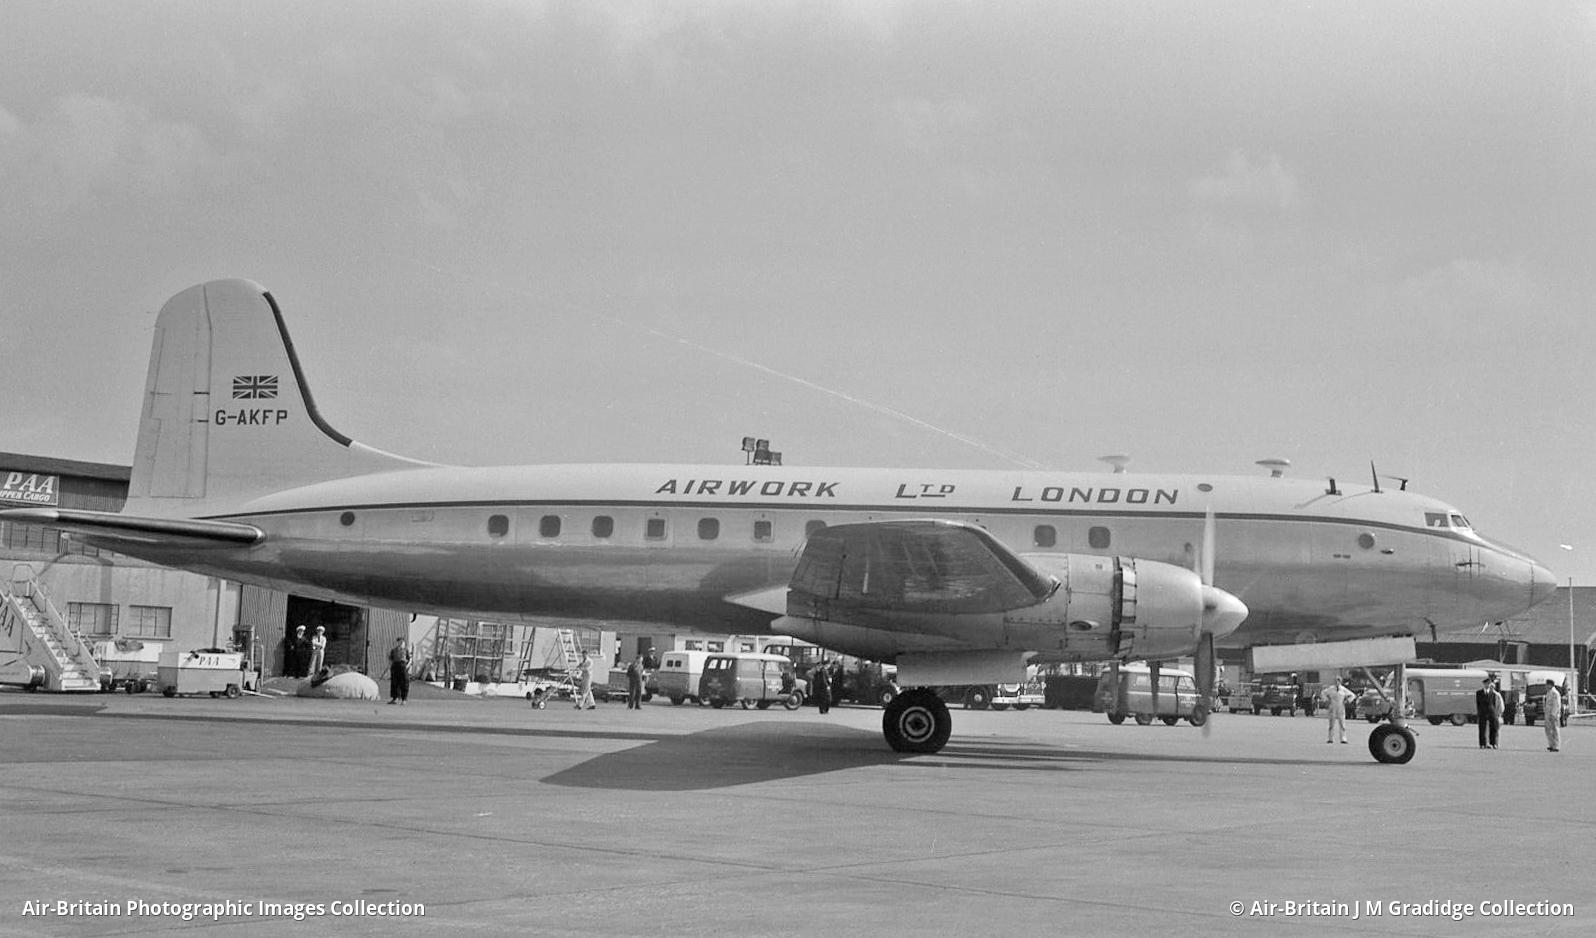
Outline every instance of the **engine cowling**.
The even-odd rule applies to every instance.
[[[1030,647],[1049,660],[1170,659],[1194,652],[1206,623],[1219,635],[1232,630],[1245,616],[1245,607],[1227,593],[1204,585],[1196,572],[1178,566],[1137,558],[1071,554],[1031,555],[1023,557],[1028,563],[1060,580],[1060,588],[1045,602],[1004,615],[1009,643]]]

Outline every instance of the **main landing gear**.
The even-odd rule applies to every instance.
[[[1405,726],[1401,726],[1391,723],[1385,723],[1378,726],[1371,732],[1368,743],[1370,752],[1377,761],[1387,764],[1405,764],[1413,758],[1416,750],[1416,740],[1414,734]]]
[[[885,707],[883,718],[883,733],[893,751],[922,754],[936,753],[944,747],[950,737],[952,725],[947,705],[935,691],[923,687],[907,690],[899,695]]]

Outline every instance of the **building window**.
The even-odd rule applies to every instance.
[[[771,521],[765,520],[754,521],[754,530],[753,534],[755,542],[769,542],[773,540],[773,526]]]
[[[555,538],[560,535],[562,527],[562,520],[560,516],[556,515],[545,515],[540,519],[539,528],[539,533],[542,538]]]
[[[490,536],[497,537],[503,537],[508,533],[509,527],[509,520],[507,516],[499,514],[489,516],[487,525],[487,529]]]
[[[718,519],[712,518],[703,518],[698,521],[698,537],[703,540],[713,540],[718,538],[720,525]]]
[[[36,525],[10,522],[0,522],[0,540],[6,548],[16,550],[48,551],[53,554],[60,553],[61,541],[59,532]]]
[[[122,635],[142,638],[171,639],[171,607],[129,605],[129,619],[122,630]]]
[[[1110,546],[1111,540],[1111,535],[1108,528],[1099,526],[1094,526],[1089,529],[1088,534],[1088,540],[1089,546],[1095,549],[1106,549]]]
[[[1033,544],[1038,547],[1050,548],[1056,546],[1056,529],[1050,525],[1039,525],[1034,528],[1033,535]]]
[[[597,516],[593,519],[592,526],[592,535],[596,538],[608,538],[612,536],[614,531],[614,521],[613,517],[607,516]]]
[[[664,518],[651,518],[646,520],[645,533],[645,538],[649,540],[663,540],[666,536],[666,523]]]
[[[115,635],[117,628],[119,607],[113,604],[69,602],[67,614],[70,627],[81,634],[88,635]]]

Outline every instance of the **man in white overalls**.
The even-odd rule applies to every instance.
[[[1562,698],[1553,679],[1546,679],[1547,688],[1543,701],[1543,720],[1548,750],[1554,752],[1560,750],[1560,724],[1562,705]]]
[[[1328,722],[1326,743],[1334,743],[1338,735],[1341,743],[1347,743],[1344,721],[1346,702],[1353,697],[1352,693],[1343,686],[1341,678],[1337,675],[1332,684],[1326,686],[1320,694],[1324,699]]]

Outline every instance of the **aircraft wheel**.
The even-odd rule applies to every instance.
[[[900,694],[885,710],[883,717],[883,733],[893,751],[925,754],[939,752],[951,736],[951,718],[945,702],[933,691],[925,688],[917,688]]]
[[[1135,713],[1134,718],[1137,725],[1144,726],[1150,725],[1153,720],[1152,715],[1143,713]]]
[[[1115,725],[1121,725],[1124,721],[1126,716],[1123,712],[1111,711],[1106,714],[1110,722]]]
[[[1412,759],[1416,749],[1416,740],[1411,731],[1393,724],[1385,724],[1372,731],[1369,741],[1370,752],[1378,762],[1385,764],[1405,764]]]

